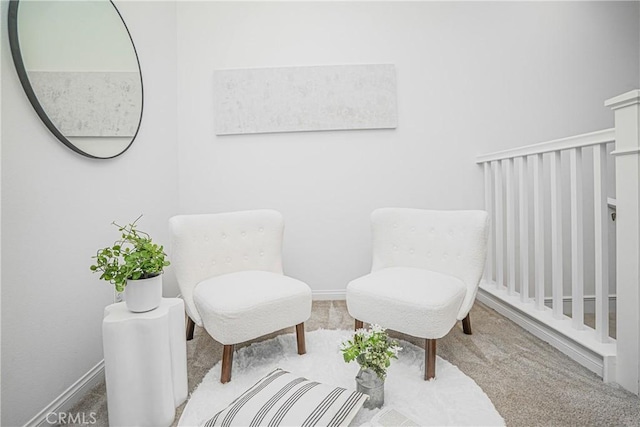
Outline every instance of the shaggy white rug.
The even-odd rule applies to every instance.
[[[279,367],[292,373],[316,381],[355,390],[355,376],[359,369],[357,362],[345,363],[339,350],[340,343],[352,335],[353,331],[337,330],[319,330],[306,333],[307,354],[301,356],[297,355],[295,334],[284,335],[240,349],[234,354],[232,380],[224,385],[219,382],[221,363],[217,364],[207,373],[202,382],[192,394],[179,421],[179,426],[199,426],[226,406],[266,374]],[[436,380],[423,381],[424,350],[402,340],[399,360],[393,360],[386,379],[384,408],[393,407],[421,425],[430,426],[504,426],[504,421],[488,397],[478,385],[453,365],[438,356],[436,366]],[[369,410],[363,408],[352,422],[354,426],[366,424],[380,410]]]

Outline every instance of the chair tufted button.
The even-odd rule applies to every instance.
[[[204,262],[203,264],[201,261],[200,266],[201,269],[204,268]]]
[[[410,254],[414,254],[414,249],[410,249],[409,253],[410,251]]]
[[[209,236],[205,235],[204,238],[205,242],[208,242],[209,240]]]
[[[231,259],[232,258],[228,257],[226,259],[227,264],[231,263]]]
[[[411,226],[411,231],[414,232],[416,231],[416,229],[414,225],[412,228]]]
[[[244,258],[244,261],[248,261],[249,259],[249,257],[248,256],[244,256],[243,260]]]
[[[442,257],[445,261],[448,257],[448,254],[446,252],[442,254],[444,255]]]
[[[394,244],[393,249],[394,251],[398,251],[398,247],[395,245]]]
[[[246,236],[246,232],[242,232],[241,235],[244,239]]]
[[[428,251],[427,253],[427,257],[429,257],[430,259],[431,255],[431,251]]]
[[[264,232],[264,228],[262,227],[260,227],[259,230],[260,233],[263,233]]]
[[[431,227],[429,231],[432,235],[435,231],[435,228],[433,227]]]
[[[222,239],[226,239],[227,237],[227,236],[224,232],[221,236]]]
[[[461,255],[460,252],[457,256],[457,259],[460,260],[461,259]]]
[[[393,226],[394,228],[398,228],[398,224],[396,223],[394,223]]]
[[[216,266],[216,261],[214,260],[212,260],[211,264],[212,266]]]
[[[260,253],[261,258],[263,255],[264,257],[264,253],[262,250]]]

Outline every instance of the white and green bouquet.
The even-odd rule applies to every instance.
[[[370,326],[370,330],[362,329],[357,329],[352,339],[343,342],[340,349],[343,354],[344,360],[348,363],[356,359],[362,369],[369,369],[376,373],[380,379],[384,380],[392,359],[397,359],[397,354],[402,348],[398,346],[398,342],[390,339],[387,334],[385,328],[375,324]]]

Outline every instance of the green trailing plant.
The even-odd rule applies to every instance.
[[[375,372],[380,379],[384,380],[386,376],[386,372],[391,363],[391,359],[397,359],[397,354],[402,348],[398,346],[398,342],[390,339],[385,329],[378,325],[371,325],[370,330],[360,329],[356,330],[353,339],[349,340],[343,342],[340,349],[343,354],[344,359],[346,363],[356,360],[363,369],[369,369]]]
[[[137,229],[137,223],[142,216],[140,216],[132,223],[122,226],[114,222],[112,224],[117,227],[122,239],[116,241],[112,246],[98,250],[96,255],[92,257],[96,263],[90,266],[91,271],[101,273],[100,278],[114,285],[117,292],[123,292],[128,280],[146,279],[157,276],[163,272],[165,267],[170,265],[163,247],[153,242],[149,234]]]

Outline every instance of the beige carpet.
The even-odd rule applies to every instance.
[[[444,338],[438,341],[438,354],[456,366],[473,379],[488,395],[509,426],[640,426],[640,399],[614,385],[606,384],[597,376],[487,307],[477,302],[471,313],[473,336],[463,335],[460,323]],[[201,328],[196,328],[194,340],[187,343],[188,361],[189,390],[193,391],[210,368],[221,359],[222,346],[213,340]],[[345,301],[318,301],[313,304],[312,316],[306,325],[306,330],[353,328],[353,319],[347,314]],[[71,412],[97,413],[97,425],[104,426],[108,425],[105,388],[103,384],[96,387]],[[418,345],[423,345],[419,339],[395,334],[399,337]],[[177,409],[175,424],[179,418],[184,405]],[[293,328],[282,332],[293,332]]]

